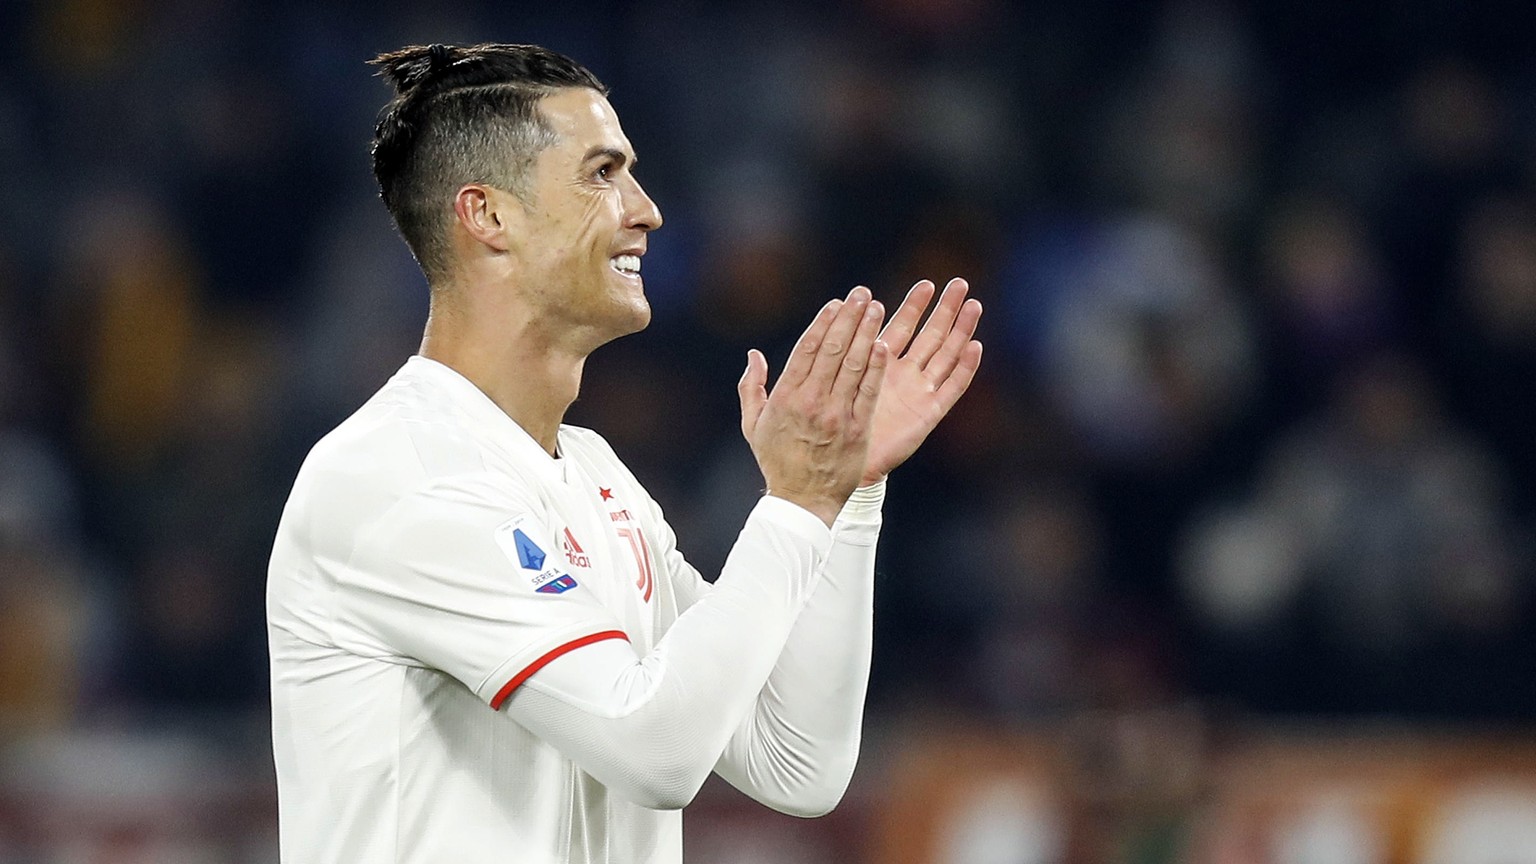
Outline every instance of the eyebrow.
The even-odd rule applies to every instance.
[[[602,146],[595,146],[587,151],[582,161],[584,163],[600,157],[606,157],[612,159],[621,166],[627,162],[632,167],[638,164],[638,156],[631,156],[622,151],[615,148]]]

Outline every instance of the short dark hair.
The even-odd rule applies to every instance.
[[[535,45],[483,44],[470,47],[437,44],[407,47],[379,55],[371,61],[397,93],[381,111],[371,147],[373,167],[383,201],[430,283],[447,274],[447,234],[453,194],[465,183],[480,183],[506,189],[526,200],[528,173],[538,153],[554,142],[554,134],[537,109],[539,100],[562,88],[585,87],[606,95],[608,89],[589,70],[564,55]]]

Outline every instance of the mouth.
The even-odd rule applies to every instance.
[[[622,276],[639,279],[641,266],[641,257],[636,254],[621,254],[613,256],[610,260],[610,267]]]

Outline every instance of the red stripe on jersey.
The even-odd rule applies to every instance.
[[[627,633],[616,630],[598,632],[582,637],[556,647],[535,660],[507,682],[497,693],[490,703],[493,710],[498,710],[506,699],[519,686],[540,669],[558,657],[574,649],[597,642],[616,638],[628,641]]]

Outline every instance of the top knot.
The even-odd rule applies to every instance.
[[[436,43],[429,45],[413,45],[379,55],[370,62],[394,88],[398,99],[417,100],[444,91],[484,85],[509,84],[540,88],[571,86],[589,87],[603,93],[608,91],[589,71],[564,55],[534,45],[486,44],[467,46]]]
[[[438,43],[427,46],[411,46],[380,55],[371,62],[380,68],[379,74],[391,83],[398,94],[402,95],[419,88],[436,78],[461,58],[463,49]]]

